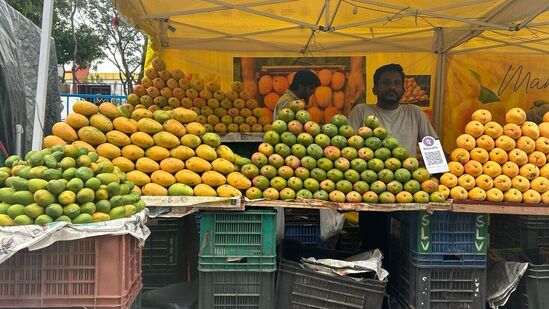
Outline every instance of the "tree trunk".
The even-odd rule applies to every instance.
[[[144,35],[144,40],[142,52],[141,61],[140,71],[139,73],[137,82],[139,83],[142,79],[144,76],[145,67],[146,55],[148,44],[148,36],[146,35]]]
[[[73,0],[73,6],[71,14],[71,28],[73,43],[72,65],[71,72],[72,70],[72,77],[73,81],[72,88],[72,93],[77,93],[77,88],[78,80],[76,76],[77,66],[76,60],[77,56],[77,49],[78,47],[75,28],[75,20],[74,20],[77,8],[77,0]]]

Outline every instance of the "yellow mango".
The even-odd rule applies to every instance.
[[[165,148],[158,146],[152,146],[145,151],[145,155],[149,158],[159,162],[166,158],[170,157],[170,151]]]
[[[132,182],[137,186],[141,187],[148,183],[152,182],[151,181],[148,175],[142,172],[137,170],[132,170],[134,171],[131,171],[126,174],[127,178],[127,180]]]
[[[116,130],[113,130],[106,133],[106,137],[108,142],[114,145],[121,147],[131,144],[131,139],[124,133],[120,131]]]
[[[114,128],[124,133],[128,134],[132,134],[136,132],[137,132],[137,124],[129,119],[124,117],[118,117],[113,120],[113,124]]]
[[[215,190],[211,187],[205,184],[199,184],[195,186],[193,190],[195,196],[217,196],[217,194]]]
[[[195,172],[200,173],[211,170],[212,168],[211,164],[207,161],[199,157],[192,157],[185,162],[185,166],[190,170]]]
[[[206,171],[201,175],[202,182],[208,185],[213,187],[217,187],[226,183],[226,179],[223,175],[218,172],[214,171]]]
[[[214,170],[223,174],[228,174],[235,171],[236,167],[232,163],[225,159],[221,158],[217,158],[211,163]]]
[[[169,194],[168,193],[167,189],[160,185],[155,183],[149,183],[142,187],[142,194],[145,196],[166,196]]]
[[[217,158],[217,154],[213,148],[212,147],[208,145],[203,144],[199,146],[198,146],[195,151],[197,156],[211,162]]]
[[[147,157],[142,157],[137,160],[135,165],[136,169],[145,173],[151,173],[159,169],[159,164],[155,161]]]
[[[251,181],[242,174],[238,172],[232,172],[227,176],[227,180],[228,184],[236,188],[241,190],[245,190],[251,187]]]
[[[221,197],[231,197],[242,196],[242,193],[237,189],[230,185],[228,185],[224,184],[224,185],[219,186],[216,191],[218,196]]]
[[[138,121],[137,126],[139,131],[151,134],[154,134],[159,132],[163,130],[162,124],[153,119],[147,118],[143,118]]]
[[[185,146],[177,146],[179,147],[172,148],[170,151],[170,156],[174,158],[179,159],[184,161],[190,158],[195,156],[195,153],[193,149],[189,147]]]
[[[181,107],[177,107],[179,108],[175,108],[172,112],[172,118],[180,122],[181,123],[190,123],[197,120],[198,116],[198,114],[192,110]]]
[[[193,186],[198,184],[202,182],[201,177],[196,173],[192,171],[187,169],[185,169],[178,171],[175,175],[175,177],[178,183],[187,184],[185,185]]]
[[[157,170],[152,173],[150,178],[152,182],[160,185],[165,187],[169,187],[170,186],[176,182],[176,178],[171,174],[165,171],[161,170]]]
[[[176,147],[180,145],[180,141],[178,137],[177,137],[171,133],[164,131],[157,133],[153,135],[153,139],[155,143],[155,145],[169,149]]]
[[[143,149],[135,145],[127,145],[122,148],[122,156],[130,160],[134,161],[142,157],[144,157],[145,153]]]
[[[178,121],[174,119],[169,119],[163,123],[163,127],[165,131],[169,132],[176,136],[180,138],[186,134],[186,130],[183,124]]]
[[[136,132],[132,134],[130,138],[132,143],[133,144],[140,147],[144,149],[146,149],[154,145],[154,141],[152,137],[148,134],[144,132]]]

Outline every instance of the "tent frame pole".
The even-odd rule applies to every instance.
[[[37,77],[37,83],[33,125],[32,146],[32,150],[38,150],[42,148],[42,144],[44,132],[45,120],[45,115],[47,100],[48,64],[49,65],[52,23],[53,16],[54,0],[45,0],[43,5],[42,22],[40,45],[39,61]]]
[[[425,15],[437,18],[446,19],[473,25],[486,26],[490,27],[494,29],[507,30],[514,30],[513,27],[491,23],[483,21],[478,21],[470,19],[466,19],[450,15],[431,12],[414,8],[396,5],[393,5],[371,0],[356,0],[356,1],[364,3],[397,10],[404,11],[408,12],[414,15]]]
[[[519,43],[511,43],[503,41],[496,41],[502,43],[489,46],[485,46],[472,48],[457,50],[451,50],[444,53],[451,54],[456,54],[469,52],[488,49],[496,48],[511,45],[524,48],[533,49],[537,51],[541,51],[543,50],[536,49],[531,47],[523,46],[525,44],[540,42],[547,41],[549,40],[549,38],[540,38],[536,39],[523,41]],[[484,39],[495,41],[494,39],[488,38],[483,36]],[[544,53],[548,53],[549,51],[543,51],[543,54]]]
[[[439,27],[440,28],[435,28],[435,42],[434,51],[436,55],[435,89],[435,99],[433,103],[433,107],[434,127],[437,133],[441,136],[443,128],[442,122],[444,106],[444,88],[445,84],[446,64],[446,54],[444,51],[444,47],[443,45],[444,41],[443,37],[444,33],[443,29]]]
[[[230,5],[233,7],[222,6],[205,8],[189,10],[174,11],[170,12],[153,14],[147,14],[142,18],[146,19],[150,19],[167,18],[174,16],[192,15],[193,14],[208,13],[218,11],[222,11],[239,8],[260,6],[272,4],[277,4],[298,1],[296,0],[270,0],[266,1],[262,1],[252,2],[240,4],[236,4]]]
[[[380,22],[390,22],[393,15],[389,16],[381,17],[363,21],[346,24],[340,25],[336,27],[335,26],[336,30],[341,30],[370,24],[374,24]],[[423,11],[429,13],[433,13],[438,11],[442,11],[450,9],[461,8],[485,2],[490,2],[493,0],[474,0],[461,3],[436,7]],[[402,18],[416,15],[415,12],[404,12],[398,15],[399,18]]]

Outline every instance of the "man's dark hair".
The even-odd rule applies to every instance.
[[[290,90],[297,90],[299,89],[299,85],[303,85],[304,87],[311,86],[314,88],[320,86],[320,81],[317,75],[312,72],[308,70],[303,70],[296,72],[296,73],[293,78],[292,82],[290,86]]]
[[[373,77],[374,85],[375,86],[377,85],[380,79],[382,74],[388,72],[399,72],[402,78],[402,81],[404,81],[405,75],[403,71],[403,69],[401,65],[392,63],[392,64],[383,65],[376,70]]]

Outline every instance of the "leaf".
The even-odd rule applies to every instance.
[[[470,69],[469,70],[478,82],[480,85],[481,83],[481,78],[480,74],[475,71],[474,71]]]
[[[481,88],[478,100],[483,104],[484,104],[501,101],[497,95],[491,90],[483,86],[481,82],[481,78],[480,74],[470,69],[469,70],[478,82]]]
[[[501,101],[497,95],[494,92],[487,88],[483,86],[481,86],[481,89],[479,97],[479,101],[484,104],[488,103],[497,102]]]

